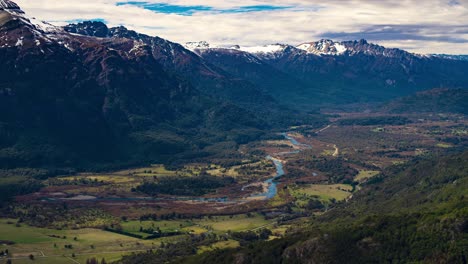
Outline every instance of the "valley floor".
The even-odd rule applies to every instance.
[[[0,252],[8,249],[8,254],[0,258],[10,259],[15,263],[83,263],[93,257],[111,262],[131,253],[173,249],[174,245],[191,239],[195,247],[189,254],[201,253],[219,248],[235,248],[252,240],[269,240],[280,238],[315,215],[320,215],[349,200],[369,181],[379,177],[381,173],[391,167],[403,164],[415,158],[466,149],[468,142],[468,125],[463,116],[453,115],[405,115],[390,119],[384,114],[333,113],[336,118],[330,118],[330,124],[320,128],[305,125],[289,128],[288,134],[279,134],[277,139],[250,143],[242,146],[238,151],[242,158],[235,164],[190,163],[174,168],[158,165],[106,173],[86,173],[49,178],[43,181],[44,187],[34,193],[16,197],[16,201],[2,211],[4,218],[0,219]],[[274,190],[272,197],[267,196],[273,186]]]

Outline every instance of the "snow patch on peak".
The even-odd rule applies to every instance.
[[[17,40],[17,41],[15,45],[17,47],[23,46],[23,37],[22,37],[18,39]]]
[[[284,51],[284,50],[286,47],[285,45],[279,44],[272,44],[268,45],[261,46],[245,47],[239,47],[238,49],[242,51],[255,54],[262,53],[266,54],[269,53],[274,53]]]
[[[59,27],[44,21],[39,20],[35,18],[29,18],[30,21],[32,25],[33,25],[39,30],[44,32],[45,33],[55,33],[64,31]]]
[[[312,45],[313,44],[308,43],[305,43],[298,45],[296,48],[306,51],[308,51]]]
[[[286,49],[287,45],[277,44],[273,44],[261,46],[252,46],[246,47],[237,45],[221,46],[214,46],[205,41],[198,42],[187,42],[184,46],[185,48],[194,52],[202,52],[211,49],[221,49],[227,51],[231,50],[232,51],[240,51],[252,54],[270,54],[283,51]]]
[[[347,49],[344,45],[340,43],[336,43],[335,46],[336,49],[338,54],[340,54],[340,55],[346,52],[347,50]]]
[[[332,40],[327,39],[323,39],[321,40],[316,42],[304,43],[297,46],[296,48],[303,50],[310,54],[321,55],[340,55],[344,54],[347,50],[346,46],[341,43],[337,42],[335,42]]]
[[[212,48],[208,42],[204,41],[200,41],[198,42],[189,42],[185,43],[184,47],[189,50],[192,51],[203,49],[207,49]]]

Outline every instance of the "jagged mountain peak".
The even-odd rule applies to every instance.
[[[0,0],[0,10],[6,10],[13,11],[19,13],[24,13],[19,6],[15,2],[8,0]]]
[[[245,52],[253,54],[267,54],[279,52],[284,51],[290,45],[282,44],[273,44],[254,46],[229,45],[223,46],[215,46],[205,41],[201,41],[197,42],[189,42],[185,43],[184,47],[192,51],[199,50],[215,49],[230,50],[236,50]]]
[[[323,39],[316,42],[313,42],[303,43],[297,46],[297,48],[305,51],[310,54],[321,55],[340,55],[344,54],[347,50],[347,47],[341,43],[328,39]]]
[[[100,21],[84,21],[74,24],[70,24],[63,27],[64,30],[69,33],[81,35],[86,36],[102,38],[110,38],[114,37],[119,38],[124,38],[136,40],[140,40],[143,38],[151,38],[150,36],[143,34],[137,32],[129,29],[123,26],[119,26],[110,28],[104,23]]]
[[[109,34],[109,29],[105,23],[98,21],[85,21],[75,24],[70,24],[64,27],[64,30],[70,33],[89,36],[99,37],[104,38],[102,37],[107,37]]]
[[[376,44],[370,43],[365,39],[346,41],[336,41],[328,39],[323,39],[313,42],[306,42],[296,46],[296,48],[304,51],[308,54],[311,54],[319,56],[338,56],[343,55],[352,56],[360,54],[371,56],[398,57],[406,56],[411,55],[422,57],[424,57],[418,54],[411,54],[403,50],[398,49],[394,48],[387,48]]]
[[[206,41],[199,41],[197,42],[186,42],[184,46],[185,48],[189,50],[194,51],[198,49],[205,49],[212,48],[210,44]]]
[[[32,17],[27,16],[16,3],[8,0],[0,0],[0,29],[2,37],[0,44],[0,46],[6,48],[15,47],[22,50],[29,51],[34,49],[43,53],[47,50],[42,48],[42,44],[48,44],[55,43],[53,35],[63,32],[60,28]]]
[[[46,22],[37,19],[33,17],[29,17],[20,7],[19,5],[12,1],[8,0],[0,0],[0,13],[3,13],[0,18],[0,26],[5,30],[9,30],[14,29],[20,26],[25,26],[36,32],[35,35],[40,35],[43,33],[55,33],[63,31],[58,27]]]
[[[420,57],[425,57],[417,54],[411,54],[403,50],[392,48],[388,48],[378,45],[370,43],[364,39],[348,41],[336,41],[329,39],[321,39],[321,40],[310,42],[305,42],[297,46],[293,46],[279,43],[273,44],[253,46],[229,45],[231,46],[214,46],[205,41],[195,42],[189,42],[184,45],[185,48],[195,52],[196,54],[212,49],[225,52],[230,51],[239,51],[249,53],[261,57],[277,57],[283,54],[289,54],[291,53],[299,55],[332,56],[349,56],[360,55],[394,57],[399,57],[413,55]]]

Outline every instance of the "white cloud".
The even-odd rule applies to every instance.
[[[295,8],[261,12],[236,13],[198,12],[190,16],[174,14],[158,13],[135,6],[117,6],[117,0],[17,0],[17,2],[30,16],[60,24],[77,19],[105,19],[111,26],[123,25],[140,32],[159,36],[177,42],[205,40],[214,44],[232,44],[251,45],[275,43],[284,43],[297,44],[318,39],[330,32],[353,32],[356,38],[368,28],[377,25],[401,25],[407,27],[399,27],[401,35],[410,38],[406,40],[397,37],[399,32],[394,33],[395,39],[377,39],[377,35],[370,41],[421,53],[453,53],[468,54],[468,8],[467,0],[461,0],[455,5],[450,0],[406,1],[340,0],[321,1],[311,0],[272,0],[268,1],[254,0],[208,0],[204,1],[194,0],[144,0],[151,3],[164,3],[174,5],[197,5],[210,6],[217,9],[237,8],[243,6],[270,5],[291,6]]]

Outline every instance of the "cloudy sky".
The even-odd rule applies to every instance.
[[[59,25],[85,20],[102,20],[111,26],[122,25],[140,32],[159,36],[179,43],[204,40],[216,45],[238,44],[248,46],[276,43],[286,43],[296,45],[304,42],[327,38],[338,40],[355,40],[364,38],[370,41],[389,47],[396,47],[419,53],[468,54],[468,0],[401,0],[397,1],[381,0],[266,0],[147,0],[143,1],[107,0],[15,0],[31,16]]]

